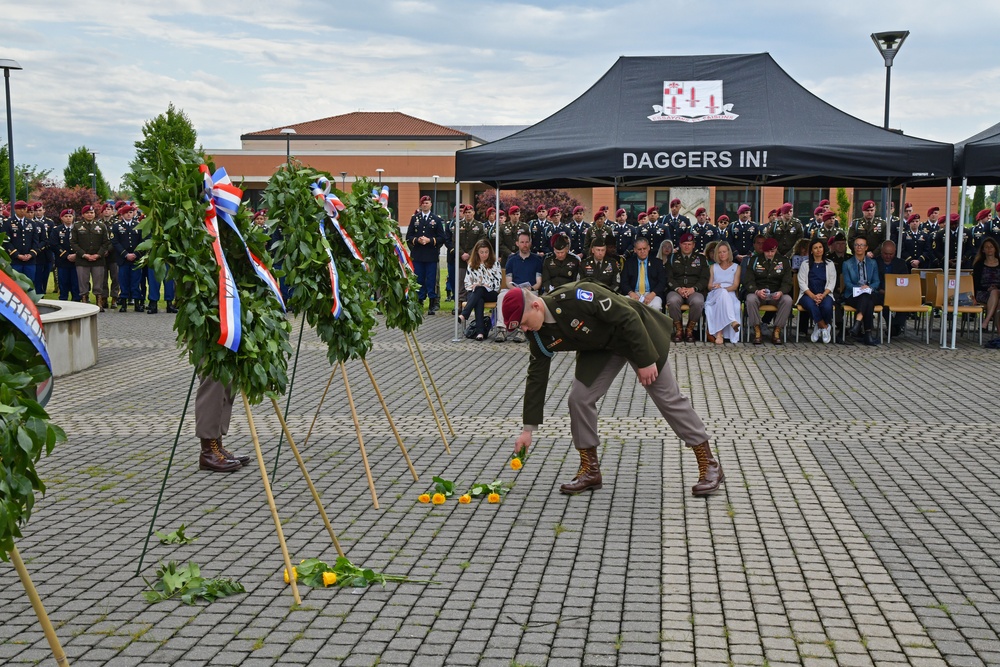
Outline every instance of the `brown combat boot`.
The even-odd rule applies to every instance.
[[[763,341],[762,340],[762,335],[761,328],[758,324],[753,327],[753,334],[752,343],[755,345],[761,345]]]
[[[251,458],[250,456],[245,456],[236,455],[223,446],[222,438],[220,437],[218,440],[220,450],[226,459],[237,461],[243,466],[247,466],[250,462]]]
[[[571,482],[560,486],[560,492],[567,495],[575,495],[587,490],[596,490],[602,488],[602,478],[596,448],[579,449],[581,463],[577,474]]]
[[[685,342],[695,342],[695,336],[694,332],[696,323],[689,320],[685,332],[684,338]]]
[[[672,342],[681,342],[683,338],[684,331],[682,322],[678,321],[674,321],[674,334],[672,337]]]
[[[232,472],[243,467],[239,461],[226,458],[221,449],[221,442],[217,439],[207,439],[201,438],[201,453],[199,459],[199,469],[217,472]]]
[[[777,326],[774,326],[771,339],[774,346],[779,346],[783,344],[781,332],[781,327]]]
[[[712,453],[709,443],[705,442],[692,448],[697,459],[699,470],[699,480],[692,488],[692,495],[697,496],[708,495],[716,491],[724,480],[724,475],[721,466]]]

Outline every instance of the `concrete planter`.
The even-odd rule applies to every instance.
[[[65,301],[42,299],[38,304],[45,333],[46,341],[55,377],[65,376],[96,365],[98,358],[98,317],[99,309],[96,305]]]

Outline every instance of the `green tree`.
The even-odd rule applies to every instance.
[[[851,223],[850,212],[851,204],[845,188],[837,188],[836,195],[837,210],[838,218],[842,227],[847,228]]]
[[[986,207],[985,196],[985,187],[981,185],[976,185],[974,191],[971,207],[971,218],[974,219],[975,215]]]
[[[51,170],[39,170],[37,165],[15,164],[15,183],[16,193],[15,197],[26,200],[32,198],[32,193],[45,186]],[[0,199],[5,201],[10,197],[9,176],[9,165],[7,145],[3,143],[0,147]]]
[[[130,172],[123,177],[123,186],[129,190],[137,190],[138,181],[137,176],[143,168],[156,169],[161,145],[194,150],[197,138],[197,134],[189,118],[182,110],[176,109],[171,102],[165,112],[146,122],[142,129],[143,138],[134,143],[136,151],[135,157],[130,163]]]
[[[96,187],[98,199],[105,200],[112,196],[111,188],[103,176],[94,157],[86,146],[81,146],[68,156],[68,163],[63,172],[65,184],[67,188],[81,187],[86,188],[93,188],[93,179],[90,174],[96,173]]]

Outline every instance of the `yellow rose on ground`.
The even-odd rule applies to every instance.
[[[324,572],[322,576],[324,586],[329,586],[335,584],[337,581],[337,574],[333,572]]]
[[[432,500],[431,499],[430,495],[425,493],[426,494],[422,494],[418,497],[418,501],[422,503],[428,503]]]
[[[510,468],[516,471],[519,470],[523,467],[522,461],[518,458],[513,458],[510,463]]]
[[[289,574],[287,568],[284,571],[284,581],[286,584],[290,582]],[[292,575],[297,581],[297,569],[293,565],[292,570]]]
[[[464,504],[469,504],[471,501],[471,495],[467,494],[466,494],[459,497],[459,503]]]
[[[499,503],[500,501],[500,495],[496,493],[490,493],[487,498],[489,503]]]
[[[446,495],[439,493],[435,493],[432,498],[432,503],[436,505],[444,504],[446,501]]]

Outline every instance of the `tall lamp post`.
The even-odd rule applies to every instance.
[[[886,70],[884,114],[884,129],[889,130],[890,87],[891,75],[891,68],[895,57],[910,31],[888,31],[886,32],[872,33],[871,37],[878,50],[883,57]],[[883,204],[886,223],[886,233],[888,239],[890,224],[889,190],[887,186],[883,191]]]
[[[96,198],[96,174],[95,172],[91,172],[87,175],[91,177],[92,184],[92,188],[94,192]]]
[[[96,199],[98,196],[97,189],[96,172],[97,174],[96,159],[97,151],[88,151],[92,158],[92,173],[88,174],[91,178],[92,182],[92,188]]]
[[[16,199],[16,188],[12,133],[12,123],[9,80],[10,70],[21,70],[22,68],[16,61],[9,59],[0,59],[0,66],[4,71],[7,125],[7,139],[9,170],[9,192],[11,207]]]
[[[296,130],[292,128],[284,128],[280,130],[280,134],[284,135],[286,139],[286,163],[290,163],[290,142],[291,136],[296,134]]]
[[[343,172],[340,172],[342,179],[342,191],[346,192],[346,178],[347,172],[345,171],[341,171]]]
[[[378,168],[377,167],[376,172],[378,176],[378,182],[379,186],[381,186],[382,180],[382,174],[386,171],[382,168]]]
[[[436,201],[437,185],[439,177],[438,175],[433,175],[434,185],[432,204],[432,209],[436,214]]]

